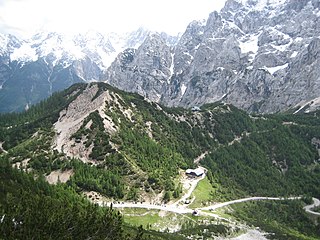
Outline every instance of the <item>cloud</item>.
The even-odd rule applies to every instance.
[[[184,31],[189,22],[195,19],[200,19],[207,18],[210,12],[221,8],[226,0],[190,0],[186,1],[178,0],[164,0],[160,1],[140,0],[107,0],[26,0],[0,0],[0,15],[3,20],[1,21],[6,30],[1,28],[1,32],[16,29],[20,29],[25,33],[30,33],[40,28],[44,28],[49,30],[65,32],[73,32],[86,31],[90,29],[98,30],[104,32],[117,31],[129,31],[142,26],[158,31],[165,31],[169,33],[175,33]]]
[[[24,31],[22,29],[12,26],[6,24],[0,21],[0,25],[1,33],[6,34],[12,34],[18,36],[24,35],[23,34]]]

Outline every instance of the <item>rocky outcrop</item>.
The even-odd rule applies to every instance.
[[[93,80],[99,80],[105,67],[105,57],[111,54],[115,51],[110,44],[110,42],[101,35],[97,34],[93,35],[79,35],[72,37],[68,37],[55,33],[46,33],[42,32],[37,34],[30,39],[21,41],[12,36],[1,36],[0,41],[0,97],[2,101],[0,105],[0,112],[4,112],[21,111],[36,103],[50,96],[53,92],[65,89],[75,83],[84,82],[89,82]]]
[[[251,112],[270,113],[303,107],[310,106],[316,110],[320,93],[319,47],[320,37],[320,6],[318,0],[227,0],[224,8],[219,12],[212,12],[206,21],[192,21],[180,39],[163,33],[155,34],[141,28],[122,37],[117,34],[107,37],[95,33],[66,40],[63,36],[56,33],[35,35],[31,45],[11,37],[0,36],[0,112],[21,110],[45,98],[53,92],[67,87],[74,83],[101,80],[125,91],[136,92],[153,101],[162,103],[169,106],[191,107],[217,101],[224,101]],[[131,47],[119,53],[111,65],[108,56],[115,54],[122,47]],[[69,46],[70,41],[72,46],[67,50],[61,46]]]
[[[60,112],[60,116],[58,120],[54,125],[55,130],[57,134],[52,148],[64,153],[68,156],[77,157],[85,162],[91,161],[90,160],[89,156],[92,150],[92,147],[85,147],[85,145],[80,143],[76,143],[74,139],[70,139],[72,135],[77,132],[82,125],[84,121],[89,114],[95,111],[99,112],[100,116],[102,116],[106,132],[112,134],[117,131],[117,128],[110,118],[107,118],[104,113],[106,107],[105,102],[114,101],[114,97],[111,97],[109,91],[104,91],[99,95],[98,91],[99,89],[96,84],[92,84],[87,87],[73,102],[71,102],[67,108]]]

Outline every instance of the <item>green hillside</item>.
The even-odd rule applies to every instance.
[[[207,152],[200,164],[208,170],[207,176],[212,187],[211,201],[224,201],[250,196],[293,196],[306,195],[320,198],[320,168],[317,142],[320,138],[320,124],[318,112],[298,115],[286,114],[258,116],[252,116],[230,105],[220,103],[204,105],[200,110],[194,111],[178,108],[168,108],[145,100],[139,95],[120,91],[102,83],[97,83],[89,85],[78,84],[62,92],[55,94],[50,98],[33,107],[28,112],[0,115],[0,124],[1,160],[8,170],[7,163],[24,166],[23,169],[41,178],[57,170],[64,171],[69,170],[73,173],[65,184],[54,187],[71,198],[81,202],[75,194],[85,191],[96,191],[108,199],[127,201],[140,201],[161,195],[165,203],[181,196],[181,186],[178,179],[184,169],[196,167],[195,158]],[[56,131],[54,124],[58,121],[62,110],[67,111],[72,108],[71,104],[82,96],[90,88],[98,88],[91,98],[92,104],[102,96],[106,96],[103,109],[97,108],[87,113],[76,129],[68,138],[68,149],[63,151],[54,147],[54,143],[59,135]],[[32,192],[39,191],[52,201],[57,201],[57,206],[64,203],[49,192],[54,188],[45,185],[49,190],[40,191],[34,186],[20,197],[20,193],[14,197],[22,206],[30,201],[36,204],[43,204],[40,196],[32,196]],[[84,211],[98,212],[97,218],[105,211],[82,201],[77,211]],[[0,197],[3,204],[1,208],[2,214],[7,214],[10,194],[10,190],[5,190],[9,193]],[[111,211],[109,215],[113,226],[121,228],[122,221],[118,215]],[[30,179],[21,181],[31,181],[31,176],[20,175],[19,171],[7,170],[16,178]],[[76,148],[87,151],[82,159],[72,154]],[[2,175],[1,185],[6,187],[9,176]],[[76,205],[72,201],[67,207],[71,212],[61,217],[74,214],[71,207]],[[95,218],[93,221],[109,221]],[[30,211],[34,211],[31,205]]]

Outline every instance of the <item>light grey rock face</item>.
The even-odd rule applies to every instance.
[[[275,0],[266,1],[256,0],[228,0],[220,13],[214,12],[210,15],[205,25],[191,23],[175,49],[174,57],[174,73],[161,100],[167,105],[189,107],[219,100],[226,101],[251,112],[273,112],[284,111],[320,97],[320,59],[319,50],[320,34],[319,30],[320,12],[319,1]]]
[[[182,36],[174,37],[164,33],[154,34],[142,28],[122,36],[116,34],[107,36],[93,33],[66,40],[62,35],[51,33],[46,35],[40,34],[34,37],[30,46],[26,46],[26,42],[0,35],[0,96],[8,106],[17,99],[5,99],[5,96],[20,95],[20,103],[34,103],[54,92],[81,81],[101,80],[126,91],[136,92],[152,100],[171,106],[189,107],[217,101],[223,101],[252,112],[262,112],[267,113],[281,111],[312,103],[313,110],[320,101],[320,54],[320,0],[227,0],[224,8],[219,12],[212,12],[206,21],[192,21]],[[2,108],[0,103],[0,111],[11,111],[16,106]],[[17,85],[24,87],[27,91],[17,93]],[[117,55],[118,49],[128,48]],[[60,46],[68,46],[67,50]]]
[[[170,106],[190,107],[216,101],[224,101],[251,112],[274,112],[286,110],[308,102],[320,96],[319,40],[320,34],[320,1],[312,0],[301,1],[297,0],[228,0],[220,13],[216,12],[211,13],[206,22],[192,21],[171,52],[169,46],[163,41],[147,41],[135,52],[130,55],[131,62],[123,64],[121,60],[123,56],[119,55],[118,59],[108,71],[107,79],[109,83],[127,91],[137,92],[154,101],[159,101]]]
[[[137,48],[141,45],[151,32],[149,30],[142,28],[140,28],[135,31],[130,32],[125,38],[124,36],[125,41],[123,45],[125,45],[122,47],[129,48]]]
[[[154,33],[155,33],[148,29],[141,27],[136,30],[130,32],[124,33],[111,33],[107,34],[107,38],[109,39],[111,44],[115,49],[118,54],[128,48],[132,48],[137,49],[145,40],[148,36]],[[166,42],[169,46],[173,46],[176,45],[180,38],[180,34],[176,35],[178,36],[173,36],[163,32],[159,34],[161,35],[161,36]]]
[[[262,110],[267,109],[273,111],[279,111],[283,109],[292,108],[298,105],[302,106],[305,103],[315,99],[319,98],[320,94],[320,68],[319,70],[320,62],[320,38],[314,38],[303,51],[295,57],[289,65],[288,69],[281,80],[277,84],[273,84],[274,91],[267,102],[262,105]]]
[[[142,45],[136,50],[132,49],[128,49],[118,55],[117,59],[112,63],[105,76],[107,82],[112,85],[126,91],[136,92],[144,96],[153,101],[159,101],[161,96],[163,93],[168,80],[170,79],[171,73],[172,58],[171,49],[166,43],[164,39],[158,34],[153,34],[146,38],[146,39]]]

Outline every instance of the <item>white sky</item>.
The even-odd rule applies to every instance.
[[[143,26],[155,31],[164,31],[170,34],[175,34],[179,32],[183,32],[188,24],[193,20],[207,19],[209,13],[222,8],[226,0],[162,0],[158,1],[152,0],[0,0],[0,32],[24,35],[29,35],[41,27],[47,30],[63,32],[81,32],[91,30],[97,30],[103,32],[124,32],[137,29],[138,27]]]

